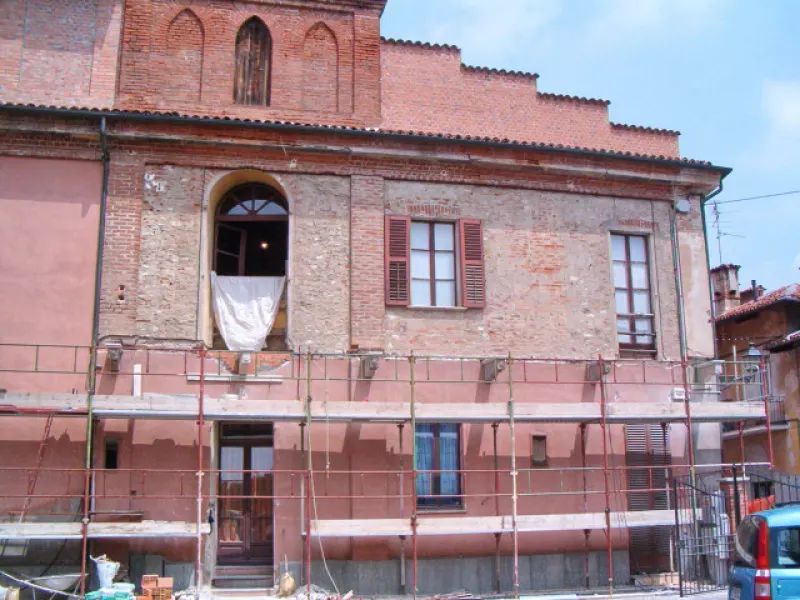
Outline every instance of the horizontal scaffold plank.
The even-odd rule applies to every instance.
[[[88,524],[87,537],[94,539],[103,538],[139,538],[162,537],[195,537],[197,533],[197,523],[169,521],[147,521],[134,523],[122,522],[93,522]],[[82,539],[82,524],[74,522],[24,522],[22,523],[0,523],[0,540],[29,539]],[[200,526],[200,534],[210,534],[210,526],[206,522]]]
[[[159,418],[196,419],[199,403],[196,394],[146,394],[142,396],[118,395],[96,395],[91,405],[98,418]],[[204,417],[209,420],[257,419],[298,421],[306,418],[305,402],[298,400],[268,400],[225,396],[203,398]],[[361,402],[313,401],[311,405],[311,419],[331,421],[409,421],[412,406],[407,402]],[[418,402],[415,406],[415,418],[421,422],[497,422],[509,420],[507,403],[442,403]],[[514,406],[514,419],[519,422],[568,422],[581,423],[602,421],[601,408],[598,403],[543,403],[517,402]],[[606,419],[608,423],[677,422],[687,419],[684,402],[641,403],[633,402],[609,402],[606,407]],[[764,419],[765,409],[763,402],[691,402],[691,418],[697,422],[713,422]],[[67,412],[87,409],[87,395],[55,394],[6,393],[0,400],[0,404],[25,410],[32,409],[41,410],[48,407]]]
[[[351,519],[347,520],[326,520],[312,521],[312,535],[319,537],[365,537],[412,536],[410,519]],[[462,517],[441,516],[437,517],[420,517],[417,521],[417,536],[489,533],[509,533],[513,531],[512,517],[507,516]],[[517,517],[517,530],[522,533],[531,532],[592,530],[606,529],[605,513],[575,513],[550,515],[522,515]],[[611,512],[611,528],[620,529],[655,526],[671,526],[675,524],[675,510]],[[689,511],[684,510],[679,512],[682,524],[688,522]]]

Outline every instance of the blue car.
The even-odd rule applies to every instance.
[[[800,505],[788,505],[748,515],[743,519],[736,531],[734,560],[729,577],[729,600],[777,600],[800,599]]]

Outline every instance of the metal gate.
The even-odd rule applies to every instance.
[[[675,480],[673,490],[676,524],[676,554],[678,565],[680,595],[685,596],[727,588],[728,574],[733,548],[733,537],[738,509],[738,497],[733,491],[739,486],[735,474],[731,479],[718,476],[688,477]]]

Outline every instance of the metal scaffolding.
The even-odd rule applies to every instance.
[[[4,494],[5,499],[23,501],[18,523],[0,524],[0,539],[81,539],[81,593],[86,591],[87,559],[90,539],[170,536],[196,539],[195,580],[202,587],[204,538],[211,533],[204,517],[206,503],[234,497],[212,490],[211,482],[225,470],[206,467],[204,432],[208,421],[241,420],[299,423],[303,469],[271,471],[290,479],[289,494],[251,495],[247,498],[298,501],[304,584],[311,593],[312,538],[316,538],[324,561],[323,539],[368,536],[396,537],[400,540],[401,585],[406,589],[406,539],[411,537],[411,594],[417,598],[420,536],[490,534],[495,536],[495,585],[500,592],[501,536],[510,535],[513,564],[512,587],[515,598],[521,593],[519,539],[522,532],[572,530],[583,534],[586,556],[584,579],[589,584],[588,556],[591,530],[604,531],[609,591],[614,592],[614,531],[643,526],[677,526],[689,519],[675,507],[666,511],[627,511],[611,498],[632,492],[671,493],[669,481],[680,473],[694,483],[700,466],[695,463],[692,426],[700,421],[740,423],[769,415],[769,395],[755,401],[720,402],[724,395],[714,376],[706,381],[693,380],[689,373],[699,368],[684,361],[576,360],[505,356],[473,357],[279,352],[254,354],[248,373],[239,373],[240,355],[191,343],[187,348],[148,345],[124,347],[119,356],[107,347],[0,345],[0,414],[46,416],[47,426],[41,442],[44,447],[54,417],[81,417],[86,420],[84,469],[43,469],[41,449],[33,467],[0,467],[0,471],[28,474],[27,494]],[[197,467],[194,471],[164,470],[180,479],[181,495],[145,494],[140,499],[190,498],[184,492],[184,479],[194,477],[195,523],[105,523],[92,520],[92,501],[117,495],[102,493],[104,472],[92,463],[93,428],[98,419],[116,418],[196,420]],[[491,425],[493,434],[493,470],[460,468],[456,474],[461,482],[473,477],[493,477],[494,515],[440,518],[419,512],[419,475],[445,472],[418,469],[417,424],[440,421]],[[398,493],[363,495],[319,493],[312,455],[312,428],[352,422],[395,424],[399,434],[398,471],[358,472],[398,480]],[[652,488],[653,467],[611,465],[610,426],[627,423],[661,424],[666,445],[667,424],[684,424],[687,432],[686,464],[670,464],[666,488]],[[523,423],[570,423],[580,426],[580,467],[519,469],[515,428]],[[47,524],[24,521],[34,499],[75,498],[74,494],[35,494],[35,483],[41,472],[66,474],[68,490],[73,477],[82,479],[82,518],[80,523]],[[317,502],[360,498],[397,500],[398,518],[320,519]],[[454,386],[465,384],[507,389],[505,402],[434,402],[419,399],[420,387],[432,383]],[[546,391],[565,385],[594,386],[599,402],[521,402],[527,385]],[[292,398],[246,399],[209,394],[209,386],[280,384],[293,387]],[[547,497],[574,496],[582,501],[583,513],[520,514],[520,500]],[[617,402],[609,399],[609,390],[630,386],[658,386],[674,395],[665,402]],[[52,392],[26,392],[31,375],[56,378],[86,377],[86,394],[66,393],[57,382]],[[351,396],[354,383],[408,388],[395,398],[359,400]],[[592,425],[602,430],[602,468],[587,466],[587,431]],[[98,373],[116,384],[124,379],[134,394],[97,394]],[[557,474],[561,485],[558,491],[534,490],[531,472]],[[507,424],[510,442],[509,469],[499,469],[497,434]],[[315,385],[339,385],[350,397],[333,401],[315,398]],[[633,469],[648,471],[649,489],[630,489],[624,477]],[[410,465],[404,463],[403,433],[406,423],[411,432]],[[602,496],[602,513],[589,512],[590,498]],[[332,470],[326,463],[323,476],[354,476],[356,472]],[[592,489],[587,480],[594,474],[602,474],[602,490]],[[581,481],[575,489],[564,489],[564,479]],[[510,510],[504,515],[500,505],[503,498],[510,500]],[[502,477],[508,480],[510,492],[502,492]],[[147,473],[140,469],[128,469],[141,474],[143,489]],[[703,395],[714,401],[691,401]],[[723,470],[727,465],[702,465]],[[719,361],[707,364],[719,371]]]

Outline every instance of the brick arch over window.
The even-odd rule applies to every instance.
[[[334,33],[326,24],[320,22],[311,27],[305,37],[303,51],[303,109],[319,112],[337,112],[339,107],[338,99],[339,93],[338,81],[339,77],[338,42]]]
[[[204,31],[201,21],[194,12],[186,8],[175,16],[168,27],[164,75],[163,95],[166,100],[180,102],[198,102],[201,98],[203,63]]]
[[[259,105],[270,105],[270,90],[272,47],[272,40],[268,27],[257,17],[251,17],[240,28],[237,34],[235,52],[234,102],[238,104]]]

